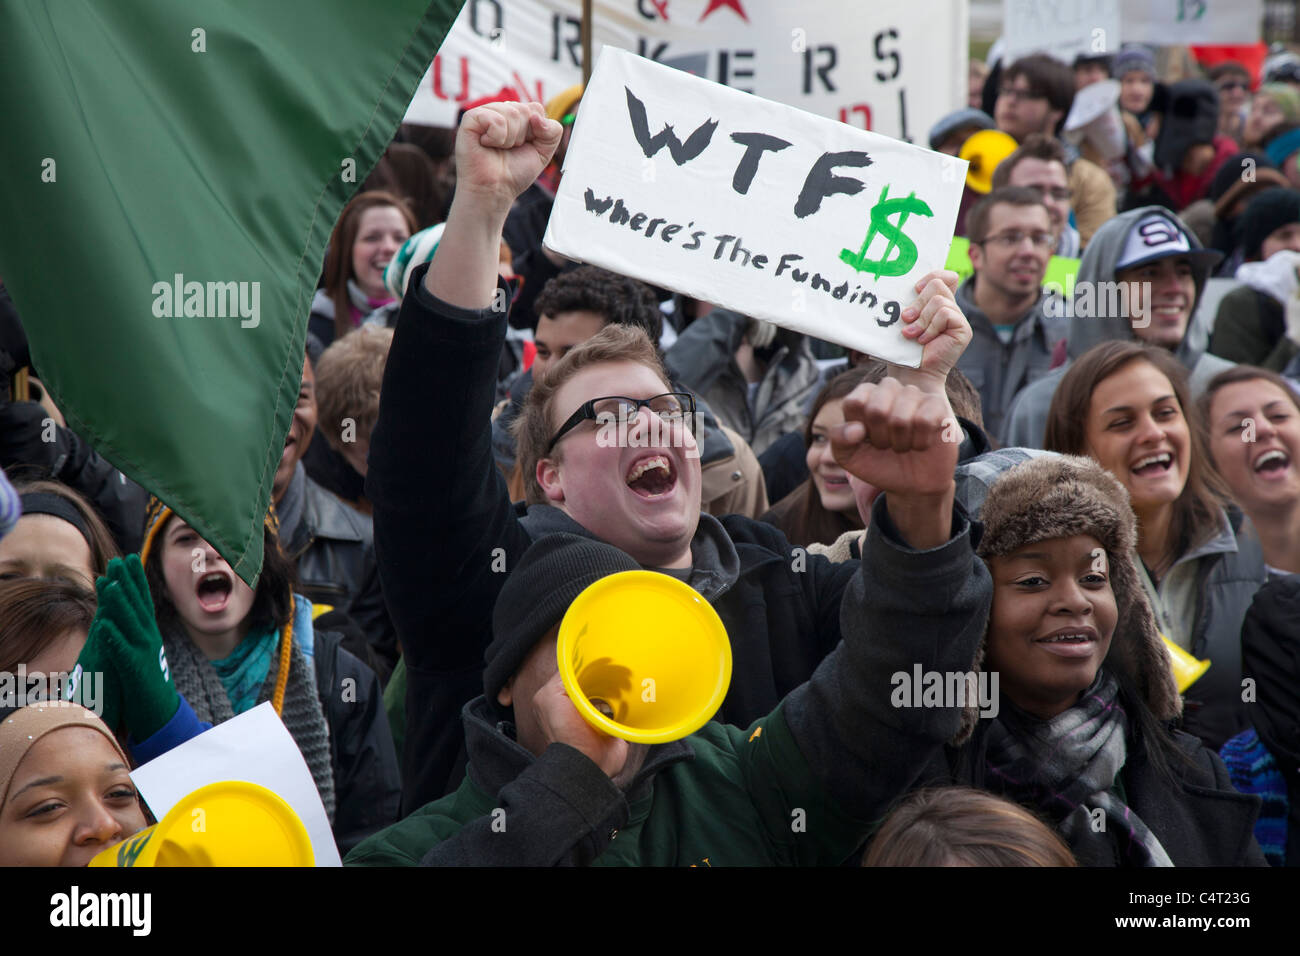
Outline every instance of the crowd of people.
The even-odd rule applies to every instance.
[[[467,105],[453,140],[402,135],[338,218],[311,311],[298,398],[263,526],[264,566],[253,588],[173,509],[121,474],[66,425],[35,377],[18,310],[0,293],[0,672],[49,675],[48,693],[95,705],[0,710],[0,865],[81,865],[150,822],[127,771],[266,701],[299,747],[347,865],[801,865],[1188,866],[1300,865],[1300,200],[1300,57],[1275,55],[1261,77],[1231,61],[1194,69],[1168,52],[1128,47],[1068,65],[1042,54],[972,68],[971,102],[934,125],[929,146],[956,155],[974,132],[998,130],[1015,140],[984,193],[968,186],[957,229],[970,242],[968,275],[936,269],[917,281],[900,333],[923,347],[912,370],[556,255],[541,244],[583,88],[536,105],[504,97]],[[647,746],[603,733],[583,719],[558,676],[556,634],[569,604],[597,580],[643,568],[686,582],[716,610],[732,646],[731,684],[715,719],[684,739]],[[899,696],[896,677],[946,674],[992,695]],[[1109,125],[1068,123],[1077,92],[1110,83]],[[601,440],[603,415],[656,428],[650,445]],[[1189,686],[1176,683],[1173,648],[1209,665]],[[1071,287],[1046,284],[1062,262]]]

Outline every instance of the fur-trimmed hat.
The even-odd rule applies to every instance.
[[[1105,549],[1118,616],[1109,654],[1127,658],[1137,679],[1139,693],[1159,720],[1168,720],[1180,715],[1182,706],[1166,651],[1134,563],[1136,522],[1126,489],[1116,478],[1091,459],[1077,456],[1053,455],[1034,458],[1007,470],[990,489],[979,516],[984,528],[978,552],[983,559],[1007,555],[1031,543],[1086,534],[1096,539]],[[973,729],[975,714],[967,712],[957,743],[965,739]],[[980,646],[976,665],[982,665],[986,645]]]

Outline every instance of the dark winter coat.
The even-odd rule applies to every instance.
[[[1220,302],[1209,349],[1212,354],[1233,362],[1253,365],[1281,372],[1300,349],[1287,338],[1283,305],[1272,296],[1249,286],[1242,286],[1227,293]]]
[[[463,735],[458,716],[466,703],[482,693],[483,652],[491,640],[491,613],[505,576],[535,537],[553,530],[593,536],[557,508],[511,506],[504,479],[493,463],[490,424],[497,359],[507,323],[501,313],[461,310],[436,301],[423,287],[423,266],[415,274],[403,305],[385,375],[378,421],[372,433],[367,491],[374,508],[375,540],[388,607],[404,651],[408,679],[403,807],[407,812],[441,796],[459,782]],[[719,520],[703,515],[693,544],[698,579],[691,582],[717,609],[732,640],[734,663],[731,687],[718,719],[743,727],[768,714],[784,696],[807,679],[840,638],[840,599],[857,565],[832,566],[827,560],[795,553],[777,529],[738,515]]]
[[[315,633],[313,659],[318,692],[329,728],[336,803],[333,830],[341,854],[398,819],[401,785],[399,765],[383,706],[383,693],[375,673],[342,647],[340,633],[321,629]]]
[[[980,640],[991,596],[991,580],[972,549],[979,532],[957,510],[949,542],[922,553],[903,546],[881,502],[869,529],[863,571],[856,569],[843,599],[844,642],[771,712],[746,729],[713,722],[684,740],[653,747],[625,794],[582,752],[554,743],[537,758],[503,731],[502,716],[482,696],[465,708],[465,734],[471,759],[468,776],[456,792],[420,810],[357,849],[347,860],[352,865],[837,865],[852,855],[876,822],[956,730],[962,716],[957,706],[895,710],[890,701],[891,674],[914,667],[942,671],[966,666]]]
[[[1130,730],[1127,761],[1120,772],[1120,784],[1127,804],[1156,836],[1176,866],[1263,866],[1267,864],[1252,834],[1260,799],[1239,793],[1233,787],[1223,761],[1196,738],[1183,732],[1172,732],[1175,748],[1187,760],[1176,762],[1173,781],[1157,772],[1145,747],[1136,743]],[[982,720],[971,740],[964,747],[947,749],[947,767],[936,767],[926,782],[931,785],[958,784],[987,790],[985,754],[989,721]],[[1108,844],[1113,853],[1098,852],[1105,844],[1093,842],[1071,848],[1081,866],[1122,866],[1116,843]]]
[[[301,519],[282,541],[282,546],[288,556],[295,561],[299,578],[297,591],[316,604],[329,605],[345,613],[364,632],[382,666],[381,678],[387,678],[399,655],[396,633],[385,604],[375,555],[371,520],[307,477],[304,486],[304,505]]]

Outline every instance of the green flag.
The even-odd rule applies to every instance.
[[[262,523],[297,395],[311,299],[333,223],[394,134],[414,91],[460,9],[461,0],[315,0],[307,4],[262,0],[5,0],[0,6],[0,208],[0,274],[19,309],[42,380],[72,427],[121,470],[162,499],[216,547],[242,579],[252,584],[262,566]]]

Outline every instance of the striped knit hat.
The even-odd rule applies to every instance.
[[[151,495],[146,510],[143,541],[140,551],[141,566],[147,566],[150,553],[156,536],[174,514],[172,509],[155,496]],[[278,536],[278,519],[275,513],[274,504],[270,504],[264,522],[265,526]]]
[[[446,223],[439,223],[410,235],[385,268],[384,277],[385,286],[390,294],[398,300],[404,297],[412,273],[416,267],[431,260],[437,248]]]
[[[546,102],[545,107],[547,117],[556,121],[561,121],[567,114],[571,112],[573,107],[582,97],[584,93],[584,84],[577,84],[564,90]]]

